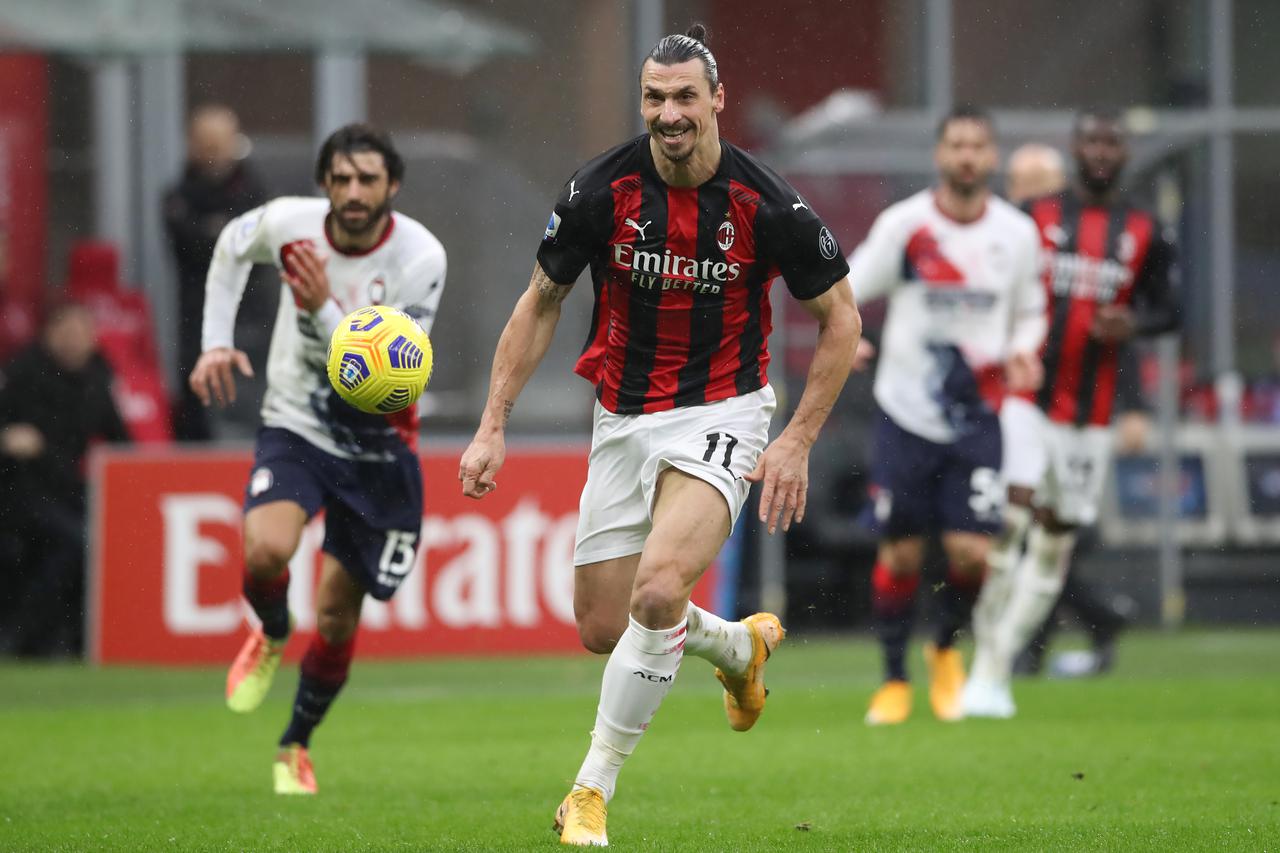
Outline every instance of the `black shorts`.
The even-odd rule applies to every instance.
[[[948,531],[962,531],[993,534],[1001,530],[1004,489],[1000,476],[1002,443],[999,419],[994,414],[975,419],[953,444],[937,444],[904,429],[883,413],[878,414],[873,441],[871,518],[867,519],[869,526],[888,540]]]
[[[415,454],[404,446],[391,461],[355,461],[334,456],[286,429],[265,426],[258,432],[254,467],[247,486],[244,505],[246,512],[256,506],[283,500],[299,504],[309,518],[325,509],[325,536],[321,550],[333,556],[376,600],[389,600],[412,569],[422,523],[423,491],[420,464]]]

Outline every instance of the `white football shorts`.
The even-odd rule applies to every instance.
[[[1009,398],[1004,401],[1000,413],[1004,443],[1003,478],[1007,484],[1035,488],[1035,503],[1050,510],[1064,523],[1085,526],[1096,522],[1111,456],[1112,436],[1110,427],[1069,425],[1053,422],[1035,405],[1019,398]]]
[[[587,481],[581,496],[574,560],[578,566],[641,552],[652,525],[653,500],[659,474],[672,467],[711,484],[722,494],[730,510],[731,522],[735,524],[751,486],[743,477],[754,469],[768,441],[769,424],[777,402],[772,388],[767,385],[755,392],[711,403],[640,415],[611,414],[596,402]]]

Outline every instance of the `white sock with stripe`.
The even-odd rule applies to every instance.
[[[1051,612],[1063,587],[1070,559],[1077,537],[1075,532],[1053,533],[1038,524],[1032,527],[1028,535],[1027,548],[1014,574],[1007,604],[997,626],[993,645],[996,653],[994,662],[998,675],[1005,679],[1010,678],[1013,660],[1031,639]]]
[[[996,647],[999,624],[1007,609],[1023,549],[1034,516],[1030,507],[1009,503],[1004,508],[1004,528],[1000,537],[988,556],[988,571],[972,615],[975,649],[970,675],[973,680],[988,683],[1000,683],[1008,677],[999,661],[1003,659],[1005,653]]]
[[[751,635],[746,625],[739,621],[729,622],[690,602],[686,611],[687,637],[684,652],[704,659],[728,673],[738,675],[745,671],[751,659],[752,649]]]
[[[686,633],[686,620],[670,628],[655,630],[646,628],[631,617],[629,624],[607,661],[590,749],[575,779],[575,786],[599,789],[607,801],[612,798],[621,766],[632,752],[670,689],[681,662]]]

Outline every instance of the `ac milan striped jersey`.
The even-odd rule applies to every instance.
[[[1004,364],[1012,353],[1036,353],[1043,340],[1045,325],[1044,293],[1036,275],[1037,235],[1033,222],[1015,207],[991,196],[979,218],[961,223],[940,210],[933,189],[926,189],[883,210],[851,260],[850,282],[859,301],[888,295],[889,306],[883,329],[873,392],[879,407],[900,427],[934,443],[951,444],[999,407],[1005,395]]]
[[[694,188],[668,186],[656,171],[646,134],[598,156],[575,173],[558,198],[538,253],[538,262],[552,281],[568,286],[589,264],[595,297],[591,329],[574,371],[593,383],[602,407],[617,414],[640,414],[705,403],[753,392],[767,383],[767,339],[772,325],[768,292],[775,277],[783,277],[791,294],[802,301],[817,297],[846,276],[848,266],[832,233],[787,182],[735,145],[722,141],[720,164],[711,179]]]
[[[1071,189],[1058,194],[1031,201],[1025,207],[1037,224],[1042,245],[1042,278],[1048,301],[1049,330],[1042,353],[1046,380],[1038,393],[1028,396],[1056,423],[1104,426],[1110,423],[1115,397],[1119,345],[1099,341],[1090,333],[1100,305],[1133,306],[1138,335],[1151,335],[1173,330],[1180,322],[1176,288],[1177,271],[1172,240],[1164,234],[1152,214],[1123,201],[1107,206],[1084,204]]]

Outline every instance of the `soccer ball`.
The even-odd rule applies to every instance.
[[[341,321],[331,336],[327,362],[327,373],[330,382],[341,398],[357,409],[374,414],[391,414],[405,409],[416,402],[429,380],[433,362],[431,345],[427,335],[414,319],[400,310],[375,304],[350,313]]]

